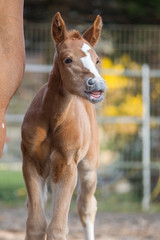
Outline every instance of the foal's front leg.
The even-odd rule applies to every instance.
[[[56,152],[56,153],[52,154],[51,159],[52,168],[50,178],[51,176],[51,181],[53,193],[53,216],[50,224],[49,225],[47,233],[47,240],[66,240],[66,236],[68,232],[68,213],[71,199],[77,180],[77,168],[76,164],[74,160],[68,161],[64,159],[61,154]]]
[[[26,224],[26,235],[25,240],[45,240],[46,231],[47,227],[47,223],[45,218],[44,209],[45,200],[46,188],[46,181],[41,177],[39,175],[36,169],[32,163],[30,159],[24,157],[23,166],[23,173],[28,195],[27,201],[28,211],[28,218]]]

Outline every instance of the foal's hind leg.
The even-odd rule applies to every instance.
[[[45,180],[41,178],[37,172],[37,171],[34,166],[31,162],[30,159],[24,159],[23,166],[23,173],[26,186],[28,195],[27,201],[28,211],[28,218],[26,224],[26,236],[25,240],[44,240],[45,238],[46,231],[47,225],[44,213],[44,200],[46,192],[46,187]]]
[[[89,161],[86,160],[88,159],[84,159],[84,160],[80,162],[78,166],[79,182],[79,186],[77,202],[78,214],[79,212],[80,219],[84,228],[85,240],[94,240],[94,225],[95,217],[97,209],[97,202],[94,196],[94,195],[96,188],[97,181],[96,166],[95,167],[90,165]]]

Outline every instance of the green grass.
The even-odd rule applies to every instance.
[[[141,210],[141,202],[137,200],[139,199],[134,199],[134,197],[132,193],[123,194],[119,194],[111,193],[107,196],[104,195],[106,194],[102,194],[100,189],[98,188],[95,195],[97,200],[98,210],[100,212],[124,212],[122,213],[129,212],[140,212]],[[74,211],[76,211],[76,196],[78,196],[74,193],[71,205],[71,209]]]
[[[106,197],[105,198],[101,196],[97,195],[98,205],[99,211],[116,212],[137,212],[141,211],[141,202],[135,199],[134,198],[133,193],[121,194],[117,194],[113,193]]]
[[[23,179],[22,172],[18,171],[6,170],[0,170],[0,203],[7,204],[11,204],[16,205],[21,203],[25,201],[26,195],[25,185]]]
[[[26,198],[26,191],[22,173],[21,171],[5,170],[0,170],[0,205],[2,206],[6,205],[11,207],[24,205]],[[98,204],[98,210],[104,212],[141,212],[142,210],[141,201],[136,196],[133,191],[131,192],[123,194],[117,194],[113,193],[107,194],[105,193],[104,189],[98,188],[96,192],[96,197]],[[149,213],[156,212],[160,212],[160,204],[158,203],[152,203],[150,208]],[[76,198],[77,196],[76,191],[73,195],[71,206],[71,211],[76,211]],[[51,205],[51,199],[48,204]]]

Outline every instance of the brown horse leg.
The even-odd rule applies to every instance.
[[[71,199],[77,180],[77,166],[75,162],[71,160],[72,161],[65,161],[63,157],[58,153],[54,153],[51,157],[51,162],[52,166],[51,173],[51,180],[53,195],[53,216],[50,224],[49,225],[47,232],[47,240],[66,240],[66,236],[68,232],[68,213]]]
[[[46,191],[46,187],[45,180],[40,177],[37,172],[35,168],[30,161],[30,159],[24,159],[23,166],[23,173],[26,186],[28,195],[27,203],[28,209],[28,217],[26,225],[26,236],[25,240],[44,240],[45,238],[46,231],[47,227],[47,225],[44,213],[44,198]]]
[[[96,190],[97,178],[96,169],[91,168],[89,164],[86,159],[82,161],[81,161],[78,166],[79,182],[79,188],[77,202],[77,206],[80,219],[84,228],[85,238],[85,240],[94,240],[94,225],[95,217],[97,209],[97,202],[94,196],[95,190]]]

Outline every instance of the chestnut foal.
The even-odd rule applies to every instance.
[[[44,240],[47,234],[47,240],[66,240],[67,230],[68,213],[72,194],[77,182],[77,170],[78,168],[79,186],[77,204],[79,216],[84,228],[85,236],[86,240],[94,240],[94,221],[97,207],[94,195],[96,187],[96,169],[98,165],[98,150],[99,146],[95,110],[93,103],[100,102],[103,98],[103,94],[106,86],[104,81],[97,71],[96,65],[99,61],[97,56],[92,47],[96,44],[99,38],[102,25],[100,16],[97,17],[93,25],[81,36],[76,30],[67,33],[64,22],[58,12],[53,19],[51,32],[56,45],[56,51],[54,59],[53,68],[50,74],[49,82],[41,88],[34,99],[25,116],[22,129],[23,172],[28,194],[27,204],[28,206],[28,217],[26,225],[26,240]],[[50,177],[53,194],[53,217],[47,229],[47,225],[44,212],[44,203],[46,199],[46,184],[48,176]]]

